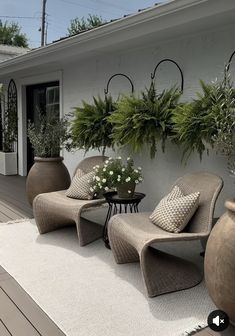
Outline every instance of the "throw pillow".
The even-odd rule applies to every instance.
[[[178,186],[175,186],[171,192],[161,200],[153,212],[150,216],[150,220],[156,225],[169,232],[178,233],[182,231],[186,226],[194,214],[197,209],[199,205],[199,201],[200,193],[196,192],[185,196]]]
[[[86,174],[81,170],[79,168],[72,180],[71,184],[69,188],[65,193],[67,197],[78,199],[87,200],[93,199],[93,192],[90,191],[91,186],[90,184],[93,179],[94,175],[95,177],[95,172],[92,171]]]

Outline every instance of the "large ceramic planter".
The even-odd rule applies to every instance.
[[[128,182],[121,184],[117,186],[117,193],[120,198],[131,198],[133,197],[136,185],[135,183],[131,182]]]
[[[29,203],[32,205],[34,199],[38,194],[43,193],[67,189],[70,185],[71,180],[69,173],[67,169],[63,163],[63,157],[51,158],[43,158],[35,157],[34,164],[30,170],[27,177],[26,188],[27,195]]]
[[[15,152],[11,152],[7,153],[0,151],[0,174],[7,175],[16,175],[17,173],[17,153]]]
[[[210,295],[215,304],[220,310],[225,311],[228,315],[232,324],[235,324],[235,202],[230,201],[226,201],[225,205],[227,209],[227,211],[219,220],[214,227],[208,240],[205,257],[205,278],[207,287]]]

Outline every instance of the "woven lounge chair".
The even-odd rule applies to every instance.
[[[108,234],[111,247],[115,259],[118,264],[139,261],[143,278],[147,291],[149,297],[157,296],[162,294],[190,288],[198,284],[202,279],[202,274],[193,263],[163,252],[151,247],[152,243],[165,242],[199,240],[206,239],[209,235],[212,228],[212,222],[215,203],[223,185],[222,179],[215,175],[203,172],[185,175],[177,180],[174,185],[178,185],[185,194],[196,192],[200,192],[199,207],[184,231],[180,233],[171,233],[163,230],[152,223],[149,219],[150,213],[124,214],[114,215],[109,222],[108,227]]]
[[[55,191],[57,192],[44,193],[39,195],[34,199],[33,206],[34,217],[40,234],[43,234],[72,224],[76,224],[80,245],[80,246],[84,246],[97,239],[102,237],[103,227],[96,223],[81,217],[81,214],[87,211],[99,208],[105,205],[105,199],[82,200],[69,198],[65,195],[65,191]],[[95,165],[101,165],[108,158],[103,156],[94,156],[85,159],[79,163],[74,173],[75,175],[78,168],[87,173],[91,171]]]

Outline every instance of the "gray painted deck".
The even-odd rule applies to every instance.
[[[0,222],[5,222],[22,218],[32,218],[33,214],[32,209],[27,200],[26,193],[26,178],[19,176],[4,176],[0,174]],[[0,327],[1,329],[1,324]]]
[[[12,277],[0,266],[0,335],[3,336],[65,336],[65,335],[36,303],[32,299]]]
[[[235,327],[231,325],[224,331],[222,332],[215,332],[213,331],[209,328],[207,328],[201,331],[196,334],[198,336],[234,336],[235,334]]]
[[[0,336],[65,336],[65,335],[33,300],[11,276],[0,266]],[[6,176],[0,175],[0,222],[5,222],[22,218],[32,218],[33,214],[32,209],[27,200],[25,187],[26,181],[26,177],[14,176]]]

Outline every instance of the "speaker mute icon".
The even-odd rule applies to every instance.
[[[228,315],[224,312],[220,310],[216,310],[212,312],[211,312],[209,316],[208,317],[208,326],[214,331],[224,331],[229,325],[229,319]]]

